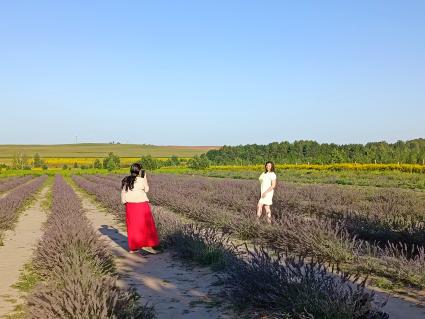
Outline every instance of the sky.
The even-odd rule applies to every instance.
[[[230,0],[216,1],[23,1],[0,1],[0,144],[61,144],[79,142],[102,142],[141,143],[161,145],[233,145],[253,143],[265,144],[275,141],[313,140],[338,144],[406,140],[425,136],[425,1],[234,1]]]

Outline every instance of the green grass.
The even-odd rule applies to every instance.
[[[219,148],[215,146],[160,146],[141,144],[119,144],[97,143],[82,143],[78,144],[44,145],[0,145],[0,164],[2,158],[12,158],[14,153],[18,152],[25,153],[28,157],[32,157],[36,152],[42,157],[61,157],[96,157],[101,158],[106,157],[110,151],[121,157],[139,157],[142,155],[150,155],[154,157],[170,157],[173,155],[180,157],[192,157],[206,152],[211,149]]]
[[[288,169],[286,170],[277,171],[279,181],[306,184],[332,184],[362,186],[384,187],[410,189],[425,190],[425,174],[417,173],[411,173],[396,171],[323,171],[299,169]],[[196,175],[220,178],[249,179],[256,180],[259,176],[261,172],[251,171],[222,171],[215,169],[197,170],[193,170],[186,167],[164,167],[154,171],[155,173]],[[126,174],[130,170],[127,168],[121,168],[113,171],[109,171],[105,169],[92,169],[70,168],[66,170],[49,168],[48,170],[32,169],[34,170],[0,170],[0,178],[12,176],[35,175],[42,175],[46,174],[52,176],[56,174],[67,176],[83,174],[109,174],[113,173],[120,174]]]
[[[12,287],[22,292],[27,292],[31,291],[40,280],[40,278],[37,274],[32,264],[30,263],[26,263],[28,264],[25,264],[23,269],[21,272],[18,280]]]
[[[48,190],[45,197],[42,201],[41,204],[42,209],[47,213],[50,212],[52,203],[52,187],[54,182],[54,178],[51,176],[48,177],[45,187],[46,185],[48,188]]]
[[[64,176],[69,176],[83,174],[109,174],[113,173],[120,174],[124,174],[128,172],[130,168],[123,168],[112,171],[108,171],[107,169],[91,169],[71,168],[64,170],[60,168],[50,168],[46,170],[35,169],[29,170],[15,170],[11,169],[7,170],[3,169],[4,170],[0,169],[0,178],[3,178],[13,176],[18,176],[33,175],[37,176],[44,175],[53,176],[57,174],[60,174]]]
[[[24,265],[24,266],[21,272],[18,280],[12,287],[16,289],[25,294],[30,292],[37,284],[41,279],[37,274],[31,262]],[[22,319],[28,317],[26,313],[26,308],[24,304],[20,303],[20,304],[15,305],[15,309],[4,318],[9,319]],[[18,302],[16,300],[14,303]]]
[[[384,187],[423,190],[425,190],[425,174],[394,171],[323,171],[300,169],[288,169],[277,171],[279,181],[306,184],[332,184],[362,186]],[[50,168],[47,170],[36,169],[30,170],[12,170],[0,169],[0,178],[12,176],[35,175],[45,175],[53,176],[56,174],[67,176],[83,174],[126,174],[130,170],[127,168],[121,168],[113,171],[109,171],[105,169],[92,169],[70,168],[66,170],[59,168]],[[197,170],[190,169],[186,167],[164,167],[154,171],[155,173],[196,175],[219,178],[248,179],[256,180],[262,171],[227,171],[215,169]]]
[[[22,319],[26,317],[25,308],[26,307],[22,304],[17,304],[19,305],[16,305],[13,311],[4,318],[6,319]]]
[[[401,286],[396,284],[388,279],[387,278],[379,277],[372,280],[372,284],[373,284],[377,287],[382,289],[391,291],[397,289],[401,288]]]

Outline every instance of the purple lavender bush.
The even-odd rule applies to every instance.
[[[13,177],[2,180],[0,180],[0,193],[7,191],[23,184],[27,182],[32,179],[33,179],[33,176],[27,175],[28,176]]]
[[[42,279],[28,298],[28,313],[30,318],[139,318],[154,318],[153,309],[140,304],[139,297],[133,290],[123,289],[118,286],[112,257],[107,245],[94,230],[84,213],[80,202],[72,188],[65,181],[62,176],[57,175],[53,188],[52,211],[47,221],[44,235],[37,247],[33,263],[37,273]]]
[[[300,261],[296,263],[293,258],[279,253],[276,257],[271,257],[264,248],[253,252],[246,246],[243,251],[232,245],[227,235],[214,228],[205,227],[205,223],[197,224],[178,217],[173,213],[160,207],[154,207],[153,211],[161,240],[165,247],[171,248],[182,258],[193,261],[202,265],[213,265],[222,271],[229,293],[229,300],[238,307],[248,309],[251,316],[255,312],[264,317],[301,318],[387,318],[386,314],[379,312],[373,302],[373,295],[365,290],[364,285],[350,279],[349,275],[343,274],[338,276],[327,272],[326,268],[322,263],[312,260],[308,262]],[[74,181],[81,187],[91,194],[110,211],[118,216],[122,216],[122,209],[119,198],[112,196],[111,192],[119,192],[119,180],[107,182],[105,178],[92,176],[87,178],[74,176]],[[268,300],[264,305],[263,300]]]
[[[31,178],[25,180],[19,179],[21,185],[17,186],[13,189],[5,196],[0,199],[0,232],[9,229],[11,229],[16,222],[18,218],[19,213],[22,208],[33,196],[41,187],[47,179],[47,176],[40,176],[35,179],[28,182]]]

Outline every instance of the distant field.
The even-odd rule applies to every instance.
[[[43,158],[104,158],[110,151],[121,157],[134,158],[143,155],[150,155],[154,157],[170,157],[173,155],[180,157],[192,157],[206,152],[212,149],[218,149],[220,146],[161,146],[137,144],[116,144],[94,143],[83,143],[79,144],[45,145],[0,145],[0,163],[7,163],[12,158],[14,153],[18,152],[25,153],[28,157],[32,157],[36,152]]]

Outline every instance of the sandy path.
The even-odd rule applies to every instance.
[[[425,319],[425,312],[424,303],[420,304],[412,300],[412,301],[405,300],[394,296],[390,296],[386,305],[381,309],[390,315],[390,319]],[[388,298],[388,294],[384,292],[377,291],[375,290],[376,295],[375,299],[378,301],[384,301]]]
[[[5,191],[2,193],[0,193],[0,198],[2,198],[6,196],[10,193],[11,190],[7,190],[9,191]]]
[[[46,213],[42,209],[41,204],[47,192],[49,187],[45,186],[37,196],[35,201],[30,207],[20,214],[19,219],[14,230],[9,230],[5,232],[4,242],[4,246],[0,246],[0,318],[14,310],[15,306],[22,301],[21,293],[16,289],[11,287],[18,279],[23,266],[31,259],[35,246],[42,234],[42,225],[45,221],[47,217]]]
[[[78,192],[77,193],[82,199],[83,206],[95,228],[110,245],[113,253],[116,257],[117,270],[122,280],[121,284],[133,286],[142,297],[144,303],[148,302],[155,307],[158,318],[229,318],[224,309],[220,309],[216,304],[220,288],[213,284],[217,281],[216,277],[208,268],[190,267],[183,264],[174,258],[167,252],[156,255],[142,256],[138,254],[128,254],[127,249],[127,238],[126,233],[112,215],[104,211],[95,204],[93,200]]]
[[[398,298],[390,297],[387,305],[382,310],[390,315],[390,319],[425,319],[425,309],[421,307],[421,308],[413,304],[407,302]]]

